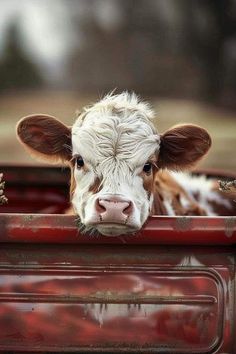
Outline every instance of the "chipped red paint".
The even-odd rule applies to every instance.
[[[98,236],[91,236],[79,233],[76,224],[75,216],[62,215],[24,214],[0,214],[0,242],[19,242],[42,243],[64,243],[87,244],[125,244],[129,245],[142,244],[154,244],[197,245],[229,245],[236,244],[236,217],[169,217],[165,216],[151,217],[143,230],[133,235],[129,235],[116,237]]]
[[[135,353],[174,353],[182,354],[203,353],[236,354],[235,322],[236,314],[236,256],[235,252],[236,236],[236,217],[152,217],[142,231],[138,235],[122,237],[98,237],[94,238],[78,233],[73,216],[54,214],[64,211],[68,206],[67,170],[61,173],[60,169],[2,167],[0,171],[4,173],[6,181],[6,194],[9,199],[9,205],[1,207],[0,224],[0,353],[31,353],[35,352],[52,353],[116,352]],[[55,215],[42,214],[45,210]]]

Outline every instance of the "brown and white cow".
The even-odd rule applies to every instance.
[[[234,213],[232,205],[229,200],[223,198],[216,186],[216,182],[202,177],[192,177],[181,172],[170,172],[189,169],[197,163],[208,151],[211,145],[211,139],[206,129],[193,125],[178,125],[161,134],[157,131],[152,122],[154,114],[149,105],[139,100],[136,95],[125,92],[117,95],[110,94],[95,104],[84,109],[71,128],[66,126],[53,117],[41,114],[29,116],[20,120],[17,127],[17,134],[20,141],[32,154],[51,162],[70,164],[72,173],[71,186],[71,200],[75,213],[80,217],[82,228],[86,231],[96,231],[104,235],[117,235],[135,232],[143,226],[150,214],[165,215],[216,215],[218,210],[223,214],[229,215]]]

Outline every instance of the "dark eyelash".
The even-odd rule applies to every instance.
[[[147,162],[143,167],[143,172],[146,172],[144,173],[149,174],[152,170],[152,163],[151,162]]]
[[[82,157],[80,156],[75,156],[74,159],[76,166],[78,169],[82,168],[84,165],[84,161]]]

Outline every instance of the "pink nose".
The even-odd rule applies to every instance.
[[[123,223],[123,224],[127,223],[129,216],[132,214],[133,210],[133,203],[130,201],[119,196],[113,195],[106,195],[106,196],[96,199],[95,204],[95,208],[96,212],[99,217],[100,222],[115,223]]]

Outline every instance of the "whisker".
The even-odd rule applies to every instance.
[[[94,237],[99,237],[101,236],[99,232],[94,228],[90,226],[89,227],[84,225],[81,221],[80,217],[78,216],[79,217],[75,218],[75,223],[81,234],[86,234],[90,237],[96,238]]]

